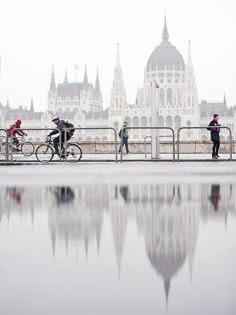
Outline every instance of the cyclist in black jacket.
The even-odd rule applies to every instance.
[[[65,121],[60,119],[58,116],[56,116],[52,119],[52,123],[53,121],[57,127],[48,134],[48,137],[50,137],[55,134],[59,133],[59,129],[61,133],[61,144],[62,148],[61,153],[62,151],[62,157],[65,156],[65,148],[63,147],[63,143],[66,141],[64,140],[68,141],[71,137],[72,136],[70,130],[65,131],[67,127]],[[55,149],[55,153],[59,155],[59,142],[60,136],[58,136],[53,139],[53,141]]]

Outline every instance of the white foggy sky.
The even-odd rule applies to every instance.
[[[56,82],[63,82],[66,66],[69,81],[75,81],[74,64],[78,65],[77,78],[80,82],[83,78],[85,60],[87,64],[88,80],[94,84],[98,66],[105,109],[109,105],[115,60],[117,41],[120,45],[120,55],[128,103],[134,103],[137,87],[143,86],[144,68],[150,55],[154,49],[161,41],[164,16],[166,11],[168,29],[171,43],[180,51],[185,61],[187,56],[188,40],[191,41],[192,56],[198,88],[199,101],[204,98],[209,101],[222,100],[225,91],[229,107],[236,104],[236,18],[236,0],[200,0],[196,1],[186,0],[144,0],[135,1],[127,0],[68,0],[64,1],[54,0],[42,0],[38,1],[30,0],[1,0],[0,5],[0,50],[1,60],[0,101],[5,105],[8,97],[11,106],[16,107],[20,105],[29,107],[32,96],[36,110],[46,110],[47,94],[50,82],[52,64],[54,64]]]

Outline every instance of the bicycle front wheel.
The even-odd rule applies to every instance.
[[[69,145],[68,143],[66,149],[67,155],[67,159],[66,157],[67,162],[71,163],[75,163],[79,161],[80,161],[80,160],[82,156],[82,151],[78,144],[73,143],[69,143]]]
[[[34,152],[34,146],[31,142],[28,141],[24,142],[21,146],[21,150],[24,156],[31,156]]]
[[[46,163],[50,162],[53,158],[54,154],[54,150],[50,145],[44,144],[42,144],[38,146],[35,153],[37,160],[42,163]]]

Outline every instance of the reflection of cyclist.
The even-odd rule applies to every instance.
[[[63,186],[65,187],[54,187],[52,190],[54,193],[56,197],[57,201],[58,204],[62,204],[71,202],[74,198],[74,192],[70,187],[66,186],[67,187]]]
[[[60,120],[58,116],[57,116],[52,119],[52,123],[53,121],[57,127],[52,131],[48,134],[49,137],[60,132],[57,130],[59,129],[61,133],[61,146],[62,158],[64,154],[65,155],[63,144],[65,141],[65,137],[67,142],[71,137],[72,136],[70,130],[65,131],[65,128],[67,128],[66,124],[64,120]],[[55,149],[55,153],[59,155],[59,142],[60,136],[58,136],[53,139],[53,141]],[[65,133],[66,131],[66,135]]]
[[[23,190],[24,189],[16,188],[17,187],[13,187],[11,188],[7,188],[7,192],[10,197],[14,200],[15,200],[17,204],[21,204],[21,197]]]
[[[27,135],[23,130],[18,128],[22,127],[21,126],[21,121],[22,120],[18,119],[17,120],[14,124],[10,126],[7,132],[8,136],[12,136],[12,140],[13,144],[17,145],[16,146],[16,150],[19,151],[20,151],[19,146],[20,145],[19,141],[16,136],[16,134],[20,136],[26,135],[27,137]],[[14,129],[19,129],[16,130]]]

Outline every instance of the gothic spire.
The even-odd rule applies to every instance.
[[[188,49],[187,64],[188,66],[192,66],[192,58],[191,53],[190,40],[189,41]]]
[[[226,94],[224,92],[224,104],[227,104],[226,98]]]
[[[164,22],[164,26],[162,36],[163,41],[168,41],[169,37],[169,34],[167,28],[166,17],[165,15]]]
[[[97,73],[95,87],[95,91],[98,96],[101,94],[100,85],[99,77],[98,70],[97,68]]]
[[[51,80],[50,87],[50,91],[56,91],[56,86],[54,72],[54,66],[52,66],[52,71]]]
[[[86,85],[88,84],[88,80],[87,73],[86,65],[85,63],[84,77],[83,84]]]
[[[68,83],[67,74],[67,67],[65,70],[65,78],[64,82],[67,83]]]
[[[31,112],[34,112],[34,109],[33,98],[31,98],[31,102],[30,109]]]
[[[119,43],[117,43],[117,48],[116,61],[116,67],[119,67],[120,65],[120,60],[119,47]]]

